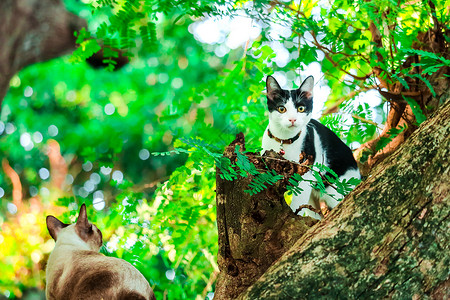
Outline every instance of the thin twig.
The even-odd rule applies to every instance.
[[[149,183],[142,185],[144,186],[138,187],[137,191],[141,191],[146,189],[150,189],[153,188],[158,185],[158,184],[168,180],[169,178],[170,180],[170,176],[164,176],[166,177],[159,178],[159,179]]]
[[[367,123],[375,126],[380,129],[382,129],[379,125],[379,124],[373,121],[369,120],[366,119],[355,114],[352,114],[352,117],[361,121],[365,123]]]
[[[319,172],[317,172],[320,176],[323,182],[323,183],[337,191],[337,186],[334,185],[328,181],[324,175]],[[288,160],[284,159],[282,159],[266,156],[254,155],[254,156],[259,158],[270,159],[278,161],[282,161],[284,162]],[[313,165],[308,165],[301,163],[300,163],[293,161],[289,161],[290,163],[304,167],[308,168],[311,170],[313,170]],[[312,182],[313,181],[305,180],[306,181]]]
[[[9,178],[10,179],[13,186],[13,190],[12,194],[13,198],[13,204],[16,205],[17,209],[20,213],[22,205],[22,199],[23,195],[22,190],[22,184],[19,176],[17,172],[10,166],[9,161],[5,158],[3,158],[2,162],[2,166],[5,173]]]
[[[215,270],[211,275],[207,283],[207,284],[202,292],[202,298],[205,299],[208,292],[211,288],[213,284],[216,280],[217,277],[219,273],[219,271]]]
[[[376,84],[371,86],[364,87],[360,87],[360,89],[356,90],[355,90],[344,96],[340,98],[336,101],[334,102],[333,106],[332,106],[327,109],[322,113],[322,117],[327,115],[333,113],[337,112],[338,110],[339,105],[348,100],[351,99],[361,93],[373,89],[377,88]]]

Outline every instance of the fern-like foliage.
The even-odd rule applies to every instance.
[[[292,194],[296,196],[300,195],[303,190],[299,186],[299,184],[302,180],[303,182],[303,177],[301,175],[297,174],[293,174],[293,176],[288,180],[289,184],[287,187],[288,194],[290,195]]]
[[[214,164],[218,170],[220,178],[225,180],[232,181],[240,177],[245,177],[252,176],[253,178],[245,192],[251,195],[255,195],[284,178],[284,175],[279,174],[274,170],[259,170],[241,150],[239,145],[235,146],[234,153],[236,156],[233,163],[229,158],[218,152],[218,148],[198,138],[184,138],[179,140],[189,149],[178,147],[173,150],[165,152],[155,152],[151,155],[162,156],[185,153],[189,155],[194,162],[193,167],[200,171],[208,165]],[[327,193],[326,188],[330,186],[337,190],[340,194],[345,195],[360,181],[357,179],[346,180],[340,181],[337,175],[333,170],[326,166],[321,164],[315,164],[309,167],[314,179],[314,180],[305,179],[297,173],[292,175],[288,180],[287,190],[289,194],[300,195],[303,190],[299,187],[299,183],[306,180],[313,188],[319,190],[322,194]],[[191,172],[189,168],[184,168],[184,172]]]
[[[278,174],[273,170],[271,170],[265,173],[259,173],[261,174],[255,176],[252,181],[249,185],[249,189],[245,190],[245,192],[251,195],[254,195],[260,192],[261,192],[269,186],[267,185],[272,185],[276,183],[278,181],[284,178],[284,176]]]
[[[240,171],[240,175],[245,178],[248,174],[256,176],[260,174],[259,172],[254,165],[254,164],[249,161],[248,157],[239,151],[239,147],[240,146],[236,145],[235,150],[235,152],[237,156],[236,161],[236,165]]]
[[[199,17],[217,12],[214,2],[186,1],[172,2],[174,1],[154,1],[128,0],[124,1],[110,0],[97,0],[89,3],[91,9],[94,15],[98,12],[103,15],[105,10],[110,10],[111,14],[107,21],[100,23],[96,29],[87,35],[83,28],[78,35],[77,44],[81,45],[73,54],[72,62],[79,62],[85,60],[101,49],[100,46],[108,46],[113,49],[124,50],[126,56],[131,56],[131,50],[137,47],[136,40],[141,40],[140,47],[144,52],[152,53],[157,50],[158,44],[156,22],[160,13],[171,16],[176,12],[178,13],[175,22],[185,16]],[[109,69],[114,69],[114,56],[109,56],[103,63],[107,63]]]
[[[144,47],[150,51],[152,51],[156,49],[157,44],[156,31],[156,27],[155,23],[151,22],[148,22],[146,26],[141,26],[140,29],[140,33]]]
[[[426,116],[424,115],[422,110],[418,104],[414,99],[408,97],[404,97],[404,98],[410,106],[414,115],[415,115],[417,123],[420,125],[422,123],[426,120]]]

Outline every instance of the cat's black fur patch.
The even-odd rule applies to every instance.
[[[280,106],[284,106],[291,97],[296,109],[300,106],[305,106],[305,110],[304,113],[309,114],[312,112],[313,107],[313,103],[312,98],[309,93],[301,90],[301,87],[295,90],[285,90],[281,88],[278,84],[274,78],[275,87],[270,88],[268,84],[266,85],[268,93],[267,98],[267,103],[269,112],[273,112]]]
[[[312,131],[315,130],[317,133],[321,142],[322,146],[327,154],[329,167],[339,176],[343,175],[347,171],[352,168],[357,169],[357,164],[353,156],[350,148],[331,130],[317,120],[311,119],[307,126],[307,135],[305,139],[303,147],[306,154],[315,155],[314,142],[314,135]]]
[[[289,91],[283,90],[279,90],[275,91],[271,97],[267,97],[267,103],[269,112],[273,112],[273,111],[277,110],[277,107],[282,106],[284,106],[289,98]]]
[[[311,155],[315,158],[316,157],[316,153],[314,143],[314,130],[312,124],[310,127],[309,125],[311,124],[311,120],[307,125],[306,130],[307,130],[305,139],[304,140],[303,145],[300,147],[302,148],[301,151],[303,151],[307,154],[305,155]]]
[[[300,106],[305,106],[305,110],[304,113],[308,114],[312,113],[313,107],[313,103],[312,98],[310,98],[306,97],[306,93],[297,89],[299,90],[294,90],[290,91],[292,99],[296,109]]]
[[[278,90],[270,101],[269,97],[267,103],[269,112],[275,111],[280,106],[284,106],[291,96],[296,109],[300,106],[305,106],[305,111],[304,113],[308,114],[312,112],[313,108],[312,98],[306,98],[303,92],[299,92],[298,90],[289,90],[291,91],[283,90]]]

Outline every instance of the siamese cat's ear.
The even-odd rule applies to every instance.
[[[267,99],[270,101],[274,101],[274,99],[275,95],[281,92],[282,90],[275,78],[269,75],[266,80]]]
[[[77,226],[84,228],[88,228],[90,225],[87,216],[86,205],[83,203],[80,208],[80,210],[79,215],[77,220],[76,225]]]
[[[308,76],[303,82],[298,90],[297,90],[299,95],[304,95],[302,96],[312,100],[313,96],[314,80],[313,76]]]
[[[56,217],[50,215],[46,217],[46,222],[48,230],[51,236],[55,241],[57,240],[57,236],[60,230],[70,225],[71,224],[66,224],[57,219]]]

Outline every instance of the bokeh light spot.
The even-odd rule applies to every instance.
[[[109,175],[111,173],[112,169],[111,167],[107,167],[103,166],[100,168],[100,172],[105,175]]]
[[[54,137],[54,136],[58,135],[58,128],[54,125],[50,125],[48,128],[48,132],[50,136]]]
[[[9,213],[13,214],[17,213],[17,209],[16,205],[12,203],[8,203],[7,205],[7,209]]]
[[[92,170],[93,164],[89,161],[88,161],[83,164],[82,165],[83,170],[86,172],[88,172]]]
[[[162,73],[158,74],[158,81],[163,84],[167,82],[169,79],[169,77],[167,73]]]
[[[34,142],[39,143],[41,143],[43,140],[43,135],[38,131],[33,133],[33,138]]]
[[[49,170],[45,168],[41,168],[38,173],[39,173],[40,178],[43,180],[45,180],[49,178],[50,174]]]
[[[97,197],[97,199],[94,195],[93,203],[94,209],[98,210],[96,211],[102,210],[105,206],[105,202],[103,198],[101,198]],[[96,194],[98,192],[97,190]]]
[[[139,152],[139,158],[142,160],[147,160],[150,156],[150,152],[146,149],[141,149]]]
[[[95,187],[95,184],[90,180],[86,181],[84,184],[84,188],[85,188],[88,193],[89,191],[89,193],[94,191]]]
[[[105,105],[104,111],[106,115],[111,115],[115,112],[115,108],[113,104],[111,103],[109,103]]]
[[[171,85],[174,89],[178,89],[182,87],[183,85],[183,80],[181,78],[177,77],[175,78],[171,81]]]
[[[101,182],[101,178],[99,174],[97,173],[92,173],[90,176],[90,181],[97,185],[98,184]]]
[[[38,193],[38,188],[34,186],[30,186],[29,190],[31,197],[33,197],[37,195]]]
[[[5,130],[6,134],[12,134],[16,129],[17,128],[13,125],[15,124],[9,123],[7,123],[5,127]]]
[[[167,279],[172,281],[175,277],[175,271],[172,269],[168,270],[165,273],[165,275]]]
[[[44,187],[43,186],[40,190],[40,195],[43,197],[48,197],[50,196],[50,192],[49,189],[48,189]]]
[[[27,151],[29,151],[34,147],[34,143],[32,141],[31,136],[28,132],[21,134],[20,139],[20,143],[23,148]]]
[[[34,250],[31,254],[31,258],[34,263],[39,263],[41,259],[42,256],[40,251],[38,250]]]
[[[117,170],[112,173],[112,178],[113,180],[119,182],[117,183],[121,183],[122,182],[124,177],[123,178],[123,173],[121,171]]]
[[[74,178],[71,174],[67,174],[65,179],[65,183],[68,185],[70,185],[74,182]]]
[[[31,97],[33,93],[33,91],[32,87],[28,86],[24,89],[24,96],[27,97]]]

